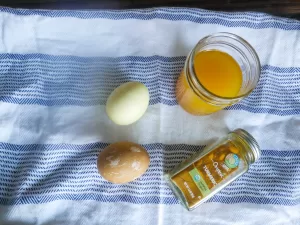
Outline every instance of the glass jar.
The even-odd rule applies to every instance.
[[[206,37],[201,40],[197,44],[187,57],[184,68],[178,79],[176,87],[176,97],[179,104],[184,110],[194,115],[206,115],[218,111],[239,101],[249,95],[256,86],[259,80],[261,67],[259,59],[254,49],[250,45],[250,44],[240,37],[236,35],[228,33],[217,33]],[[212,93],[203,84],[201,78],[197,77],[195,66],[195,55],[205,51],[216,51],[224,53],[234,60],[240,69],[240,85],[235,96],[226,97]],[[228,87],[222,86],[222,89],[230,88],[227,83]],[[212,67],[216,67],[218,65],[212,65]],[[222,64],[226,66],[226,62]],[[226,85],[221,83],[220,85]]]
[[[224,138],[212,145],[205,148],[180,164],[165,175],[165,177],[174,194],[188,210],[192,210],[221,190],[249,170],[249,165],[255,162],[261,155],[259,146],[253,137],[246,131],[241,129],[234,130],[236,131],[231,132]]]

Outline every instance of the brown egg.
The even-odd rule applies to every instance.
[[[97,164],[98,170],[102,177],[108,181],[119,184],[129,182],[134,180],[144,174],[148,167],[150,161],[149,156],[146,150],[141,146],[135,143],[129,142],[118,142],[112,144],[107,147],[100,153],[98,157]]]

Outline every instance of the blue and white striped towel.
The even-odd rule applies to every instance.
[[[256,225],[269,224],[300,224],[300,86],[300,22],[257,13],[219,13],[203,10],[180,8],[164,8],[141,10],[113,11],[55,11],[23,10],[0,8],[0,166],[0,224],[38,224],[129,225],[205,224]],[[187,114],[177,105],[174,94],[175,81],[183,66],[186,56],[199,39],[214,32],[230,32],[242,36],[256,49],[261,60],[262,72],[258,86],[250,96],[241,102],[227,109],[206,117],[195,117]],[[244,176],[194,211],[188,212],[180,206],[162,178],[163,172],[170,169],[209,142],[236,128],[244,128],[253,134],[262,148],[262,157]],[[148,151],[151,157],[150,169],[139,180],[123,185],[112,185],[101,178],[97,173],[96,160],[99,151],[113,141],[128,140],[142,144]],[[144,117],[133,125],[121,127],[110,122],[105,113],[105,102],[108,95],[115,87],[128,80],[136,80],[144,83],[150,89],[151,103]]]

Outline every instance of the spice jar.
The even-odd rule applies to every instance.
[[[208,146],[190,158],[184,161],[165,175],[165,177],[174,194],[187,209],[191,210],[210,198],[224,188],[243,174],[248,171],[250,164],[254,163],[261,155],[259,146],[253,137],[246,131],[242,129],[238,129],[229,133],[227,136],[211,146]]]
[[[228,33],[217,33],[201,39],[187,57],[184,67],[177,81],[176,90],[176,97],[179,104],[184,110],[194,115],[205,115],[213,113],[233,104],[248,96],[256,86],[259,80],[261,67],[259,59],[255,51],[248,42],[236,35]]]

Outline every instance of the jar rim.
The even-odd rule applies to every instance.
[[[252,92],[255,87],[249,90],[245,93],[234,97],[228,97],[220,96],[216,94],[213,93],[206,88],[202,84],[199,79],[195,74],[196,74],[194,70],[194,59],[197,52],[195,51],[197,47],[204,43],[207,39],[217,37],[221,37],[230,38],[236,41],[237,41],[243,45],[251,55],[255,61],[257,70],[256,72],[258,77],[255,86],[256,86],[260,78],[261,70],[261,66],[259,58],[255,50],[254,49],[246,40],[239,36],[231,33],[225,32],[219,32],[207,36],[201,39],[196,45],[190,53],[188,57],[189,57],[188,62],[189,62],[187,66],[191,68],[192,68],[192,74],[193,72],[192,80],[194,84],[198,90],[204,90],[206,93],[206,97],[216,100],[227,101],[238,100],[243,98],[247,96]]]

